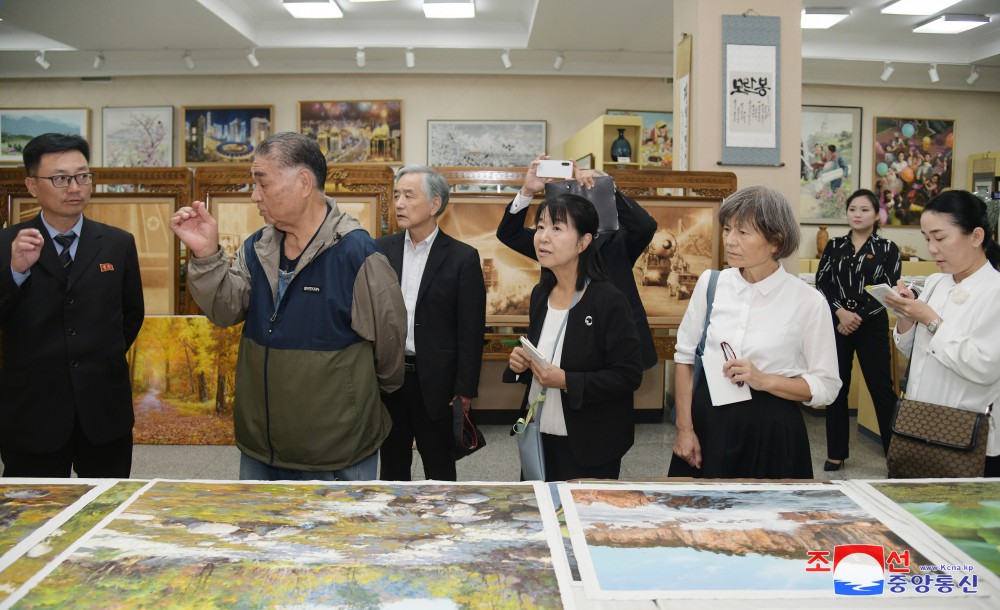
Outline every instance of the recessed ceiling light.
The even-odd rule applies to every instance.
[[[955,34],[964,32],[975,28],[990,22],[990,18],[983,15],[969,15],[947,14],[942,15],[913,28],[913,33],[942,34]]]
[[[850,9],[834,8],[803,8],[801,14],[801,28],[806,29],[827,29],[847,18],[851,13]]]
[[[914,15],[932,15],[942,11],[962,0],[899,0],[882,9],[880,13],[887,14]]]
[[[473,0],[423,0],[423,10],[426,18],[475,18],[475,6]]]
[[[311,19],[338,18],[343,17],[343,13],[337,4],[331,0],[283,0],[282,4],[294,18]]]

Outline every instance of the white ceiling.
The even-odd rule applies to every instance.
[[[426,20],[419,0],[358,3],[336,0],[346,14],[342,20],[294,20],[277,0],[0,0],[0,78],[48,78],[188,74],[196,75],[294,73],[435,73],[604,75],[671,78],[673,73],[672,0],[476,0],[475,20]],[[804,7],[850,7],[853,15],[829,30],[803,30],[803,83],[1000,91],[1000,0],[962,0],[946,12],[990,15],[993,21],[962,35],[913,34],[912,27],[926,18],[880,14],[879,9],[890,0],[803,0]],[[896,70],[888,84],[878,80],[885,60],[894,61]],[[964,82],[973,64],[981,67],[982,77],[974,87]],[[44,49],[52,68],[43,71],[34,61],[37,50]],[[931,85],[927,75],[930,62],[938,65],[941,81]],[[414,47],[416,67],[405,68],[404,48]],[[358,69],[354,55],[359,46],[365,47],[367,66]],[[512,69],[505,70],[499,57],[504,48],[511,49]],[[252,69],[245,56],[254,47],[261,67]],[[566,56],[565,66],[557,73],[552,65],[558,51]],[[196,68],[188,70],[181,59],[190,50]],[[92,67],[98,51],[107,59],[99,71]]]

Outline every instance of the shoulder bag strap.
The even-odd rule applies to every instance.
[[[703,370],[702,357],[707,339],[707,332],[710,324],[710,320],[715,296],[716,288],[720,272],[717,270],[710,270],[710,279],[706,295],[707,305],[703,330],[699,343],[696,347],[692,391],[697,387]]]

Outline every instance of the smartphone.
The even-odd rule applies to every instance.
[[[553,160],[540,160],[536,168],[536,175],[540,177],[570,179],[573,177],[573,165],[571,161],[567,160]]]

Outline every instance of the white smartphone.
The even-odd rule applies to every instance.
[[[536,168],[536,175],[540,177],[570,179],[573,177],[573,165],[571,161],[567,160],[556,160],[550,159],[548,160],[540,160]]]
[[[538,362],[544,366],[548,366],[548,360],[542,354],[527,338],[522,336],[520,340],[521,345],[528,354],[530,358]]]

